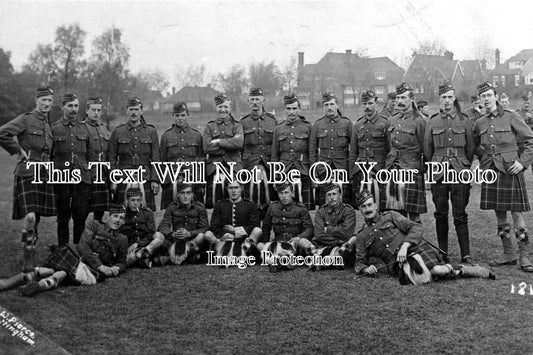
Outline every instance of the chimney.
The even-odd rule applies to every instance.
[[[176,91],[176,89],[173,85],[172,90],[172,95],[174,95]]]
[[[304,52],[298,52],[298,65],[299,67],[303,67],[304,65]]]
[[[453,60],[454,53],[450,51],[445,51],[444,54],[444,56],[450,60]]]
[[[499,65],[500,63],[500,51],[499,49],[495,49],[495,65]]]
[[[352,50],[350,49],[346,49],[346,51],[345,51],[347,55],[351,55],[352,54]]]
[[[487,63],[486,59],[482,59],[481,62],[481,66],[483,71],[486,72],[487,68]]]

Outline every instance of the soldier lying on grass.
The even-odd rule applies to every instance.
[[[372,194],[365,189],[357,198],[359,209],[365,220],[365,224],[358,234],[356,242],[356,255],[355,272],[359,274],[375,275],[379,269],[369,263],[370,256],[380,258],[386,265],[391,274],[400,276],[400,284],[424,284],[436,280],[463,277],[475,277],[495,279],[494,273],[485,267],[462,265],[456,268],[449,264],[445,264],[428,243],[422,238],[423,230],[421,224],[417,223],[406,218],[396,211],[390,211],[381,213],[377,211],[377,205]]]
[[[94,220],[88,223],[82,234],[80,244],[61,246],[50,254],[45,262],[44,267],[37,267],[32,271],[18,274],[8,279],[0,279],[0,291],[7,290],[23,284],[19,291],[25,296],[29,296],[39,292],[47,291],[55,288],[68,277],[74,284],[90,285],[109,277],[115,277],[126,270],[127,238],[118,231],[124,222],[125,210],[122,205],[114,205],[110,207],[110,217],[106,224],[102,224]]]

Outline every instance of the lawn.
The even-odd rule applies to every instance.
[[[530,353],[533,349],[532,305],[533,295],[529,295],[529,284],[533,284],[533,277],[513,267],[496,269],[497,280],[460,280],[420,286],[401,286],[396,279],[381,273],[377,278],[353,279],[354,275],[350,270],[312,272],[304,268],[273,274],[265,267],[257,266],[242,270],[236,268],[226,269],[201,265],[146,269],[132,269],[122,276],[91,287],[64,287],[29,298],[20,297],[16,290],[0,293],[0,304],[39,332],[35,338],[35,348],[28,345],[0,326],[0,354],[26,353],[53,354],[60,351],[53,343],[72,353],[162,354],[173,353],[498,353]],[[16,162],[4,151],[0,151],[0,160],[3,168],[0,172],[0,220],[3,230],[1,246],[0,277],[7,277],[19,271],[21,266],[20,221],[11,221],[13,169]],[[477,185],[473,189],[469,207],[472,253],[481,264],[486,265],[501,249],[492,212],[478,210],[480,189]],[[38,258],[43,261],[47,254],[46,245],[56,242],[54,218],[44,218],[41,225]],[[422,217],[428,240],[435,242],[431,195],[428,190],[429,212]],[[458,262],[459,254],[456,237],[451,227],[450,246],[452,260]],[[528,284],[525,296],[510,292],[514,283],[516,292],[521,281]],[[529,170],[525,176],[530,192],[529,197],[533,202],[533,177]],[[161,133],[166,121],[162,119],[155,122]],[[531,213],[526,213],[527,226],[532,229]],[[358,212],[358,229],[363,219]]]

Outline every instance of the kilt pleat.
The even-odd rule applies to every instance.
[[[57,214],[55,197],[53,185],[46,182],[39,184],[32,183],[33,177],[31,176],[28,177],[14,176],[14,184],[13,197],[14,197],[12,218],[16,220],[24,218],[27,213],[33,212],[38,214],[41,216],[53,216]]]
[[[110,200],[110,194],[107,182],[103,184],[98,184],[92,183],[90,188],[89,199],[90,207],[90,211],[94,212],[105,211],[109,210]]]
[[[530,210],[530,206],[523,172],[516,175],[505,174],[500,171],[495,169],[497,172],[497,179],[493,184],[482,183],[481,191],[480,208],[484,210],[506,211],[523,212]]]

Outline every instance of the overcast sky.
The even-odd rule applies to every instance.
[[[371,56],[387,56],[403,67],[413,47],[423,40],[439,39],[460,59],[473,59],[476,42],[500,48],[503,60],[525,48],[533,48],[533,1],[445,0],[360,0],[347,2],[341,1],[174,1],[170,2],[142,1],[127,2],[111,1],[0,1],[0,47],[11,52],[11,60],[17,71],[38,43],[52,43],[58,26],[77,22],[87,33],[86,53],[90,51],[92,40],[113,24],[123,31],[123,40],[130,48],[130,68],[132,72],[158,68],[166,72],[171,80],[176,69],[204,63],[211,74],[226,70],[234,63],[247,65],[253,62],[274,60],[279,66],[283,66],[300,51],[305,52],[305,63],[315,63],[328,51],[343,52],[347,49],[367,48]]]

